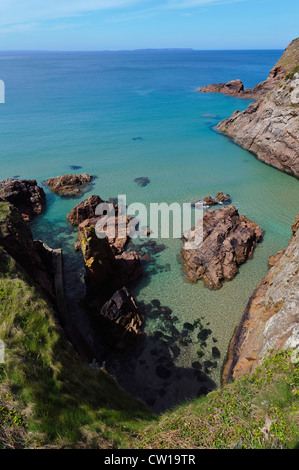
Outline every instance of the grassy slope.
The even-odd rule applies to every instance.
[[[78,447],[112,447],[126,446],[134,433],[154,418],[142,404],[132,399],[102,370],[95,370],[83,363],[65,339],[63,333],[56,322],[54,312],[37,287],[33,285],[14,260],[6,256],[0,250],[0,338],[5,342],[5,365],[0,366],[0,447],[72,446],[75,442]]]
[[[147,428],[139,437],[138,448],[180,449],[213,448],[220,449],[241,448],[245,449],[288,448],[299,448],[299,367],[291,359],[291,352],[280,352],[274,354],[259,367],[251,377],[247,377],[225,386],[221,389],[164,415],[158,423]]]

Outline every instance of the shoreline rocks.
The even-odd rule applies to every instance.
[[[208,207],[217,205],[222,204],[228,204],[231,200],[230,196],[220,191],[214,199],[210,196],[205,196],[203,200],[199,200],[192,203],[191,204],[192,207],[196,207],[197,204],[202,203],[204,207]]]
[[[224,281],[228,281],[234,278],[238,272],[238,267],[245,262],[248,258],[252,257],[256,244],[262,240],[263,232],[256,223],[252,222],[243,215],[240,216],[237,210],[234,206],[230,205],[216,210],[208,210],[204,213],[203,220],[203,242],[199,248],[195,249],[187,249],[187,242],[182,249],[182,254],[184,261],[184,268],[187,274],[187,278],[192,282],[196,282],[202,278],[205,286],[211,289],[218,289],[222,287]],[[189,238],[185,235],[185,242]]]
[[[76,197],[81,196],[86,189],[85,186],[92,182],[93,176],[85,173],[81,175],[72,175],[74,174],[63,175],[56,177],[50,178],[46,181],[46,185],[55,193],[61,196],[66,197]]]
[[[36,180],[22,180],[10,178],[0,181],[0,199],[7,201],[15,206],[20,212],[24,220],[27,222],[31,221],[33,217],[42,213],[46,206],[46,196],[43,188],[38,186]]]
[[[292,228],[292,235],[287,248],[279,252],[277,257],[271,256],[270,268],[267,274],[254,291],[245,309],[240,323],[236,329],[230,343],[226,362],[223,369],[222,378],[223,383],[237,379],[247,374],[251,374],[257,366],[272,350],[279,351],[284,349],[295,348],[299,346],[299,253],[299,214]]]
[[[228,118],[218,124],[217,131],[233,139],[237,144],[253,153],[259,160],[299,179],[299,128],[298,124],[299,110],[299,74],[298,70],[299,58],[299,38],[290,43],[283,55],[271,72],[267,81],[257,85],[263,89],[263,83],[268,83],[265,92],[258,96],[258,101],[250,104],[244,112],[236,111]]]

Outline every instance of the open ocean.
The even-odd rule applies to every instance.
[[[256,247],[253,259],[246,262],[234,280],[226,284],[218,291],[210,291],[199,282],[195,285],[186,282],[178,256],[182,245],[181,240],[157,240],[165,245],[165,250],[155,256],[155,265],[149,266],[147,274],[133,292],[138,301],[148,303],[155,299],[171,309],[177,331],[182,331],[184,323],[199,319],[209,332],[202,361],[212,361],[208,375],[217,384],[230,339],[251,294],[267,271],[269,256],[286,247],[291,235],[291,226],[298,212],[299,186],[296,179],[258,161],[254,156],[215,131],[215,125],[238,109],[244,110],[251,101],[217,94],[200,94],[195,91],[200,86],[240,78],[248,88],[265,79],[283,51],[228,51],[148,50],[144,51],[102,52],[0,52],[0,77],[6,84],[6,103],[0,105],[0,179],[14,177],[36,179],[38,183],[61,174],[85,172],[97,176],[93,188],[80,199],[63,199],[54,195],[45,187],[49,203],[46,212],[32,223],[34,237],[40,238],[53,248],[62,247],[65,256],[66,286],[71,313],[84,334],[90,334],[90,326],[77,307],[77,301],[84,292],[82,277],[84,272],[81,255],[72,250],[77,233],[67,223],[66,214],[79,202],[91,194],[98,194],[105,200],[125,193],[128,202],[167,202],[191,202],[221,191],[228,193],[237,209],[259,225],[265,232],[263,242]],[[187,397],[183,382],[176,390],[175,385],[179,380],[168,366],[158,373],[162,383],[154,382],[156,348],[147,347],[129,368],[125,376],[121,370],[123,363],[120,357],[107,358],[106,368],[133,394],[143,399],[156,411]],[[168,359],[180,374],[193,370],[197,357],[198,344],[196,336],[183,343],[178,340],[172,341]],[[145,329],[149,338],[161,331],[171,337],[171,331],[157,319],[147,319]],[[149,186],[140,187],[132,180],[142,176],[150,178]],[[172,396],[166,394],[165,382],[173,385]],[[211,352],[215,344],[220,354],[216,361]],[[159,390],[159,399],[153,400],[150,396]],[[72,171],[71,166],[82,167]],[[145,384],[148,379],[153,385]]]

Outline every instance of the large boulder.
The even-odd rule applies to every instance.
[[[23,218],[26,222],[30,221],[34,216],[42,213],[46,205],[46,198],[44,190],[38,186],[36,180],[21,180],[8,178],[0,182],[0,198],[9,202],[15,206],[20,212]]]
[[[99,326],[104,336],[105,342],[118,349],[122,349],[134,344],[142,339],[143,335],[142,327],[143,325],[143,315],[132,296],[124,286],[123,288],[115,292],[112,297],[108,300],[98,312],[97,317],[99,321]]]
[[[86,199],[78,204],[68,213],[66,217],[70,224],[74,226],[78,226],[87,219],[95,218],[95,211],[98,205],[105,202],[97,195],[91,195]]]
[[[68,197],[76,197],[81,196],[86,189],[86,185],[90,183],[94,177],[85,173],[81,175],[76,175],[70,174],[66,175],[62,175],[58,177],[49,178],[46,182],[46,185],[55,193],[61,196]]]
[[[203,220],[203,242],[197,249],[189,249],[189,244],[190,234],[185,237],[186,242],[183,247],[182,252],[184,264],[188,279],[193,282],[203,279],[205,285],[212,289],[218,289],[222,287],[224,281],[232,280],[238,272],[238,267],[254,254],[253,253],[256,244],[262,239],[263,231],[259,228],[257,224],[247,219],[244,215],[240,215],[234,206],[230,205],[216,210],[208,210],[204,213]]]

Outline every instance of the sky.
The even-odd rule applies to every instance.
[[[299,0],[293,0],[75,0],[0,0],[0,50],[7,50],[127,50],[155,48],[191,48],[199,50],[224,49],[284,49],[291,40],[299,36]]]

